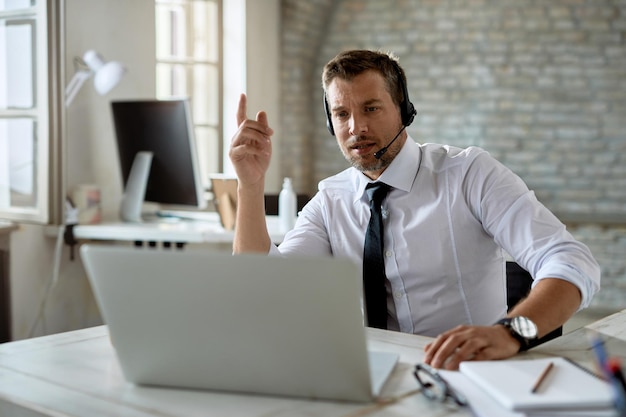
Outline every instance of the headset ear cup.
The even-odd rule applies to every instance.
[[[405,127],[409,126],[414,120],[416,114],[416,110],[413,104],[409,99],[408,90],[405,79],[402,74],[401,68],[397,65],[398,78],[402,92],[404,100],[401,104],[401,114],[402,122]]]
[[[403,110],[402,118],[403,124],[405,127],[409,126],[414,120],[415,116],[417,112],[413,104],[409,101],[405,101],[406,105],[404,109]],[[406,98],[409,95],[405,95]]]
[[[324,92],[324,108],[326,116],[326,122],[327,128],[331,135],[335,136],[334,128],[332,122],[332,120],[327,100],[326,95]]]

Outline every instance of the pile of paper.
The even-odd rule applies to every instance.
[[[607,382],[588,371],[563,358],[556,357],[538,359],[522,360],[461,362],[460,372],[440,371],[441,375],[455,388],[468,398],[470,406],[475,414],[482,417],[563,416],[573,417],[578,416],[619,416],[614,407],[615,401],[613,388]],[[550,370],[535,393],[532,388],[549,363],[553,363]]]

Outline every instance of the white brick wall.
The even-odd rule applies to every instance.
[[[345,168],[346,164],[325,127],[320,77],[323,65],[339,51],[351,48],[383,49],[396,52],[408,76],[408,90],[419,114],[408,132],[419,142],[441,142],[459,146],[478,145],[486,149],[521,176],[545,204],[563,218],[584,215],[590,223],[570,225],[570,229],[590,247],[603,268],[603,290],[594,301],[599,307],[626,308],[626,34],[626,0],[620,0],[303,0],[283,0],[283,112],[281,120],[285,141],[281,166],[284,176],[293,176],[299,192],[314,192],[318,181]],[[613,226],[598,225],[606,216],[611,217]]]

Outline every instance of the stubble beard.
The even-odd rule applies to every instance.
[[[384,155],[379,159],[374,158],[374,161],[366,161],[360,158],[350,157],[344,153],[345,158],[351,165],[351,166],[364,173],[371,172],[377,172],[388,166],[390,162]]]
[[[363,158],[351,156],[347,150],[345,150],[339,145],[341,151],[344,157],[349,164],[356,169],[364,173],[373,172],[379,172],[388,166],[391,162],[393,158],[388,157],[388,151],[380,157],[382,158],[377,158],[373,157],[373,161],[368,160],[364,160]]]

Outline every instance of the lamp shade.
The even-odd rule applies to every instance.
[[[93,50],[88,50],[83,56],[83,61],[87,68],[80,69],[74,75],[72,79],[66,88],[66,107],[69,106],[85,81],[94,74],[94,87],[100,95],[106,94],[114,88],[121,80],[126,70],[124,66],[119,62],[115,61],[106,62],[100,54]]]
[[[94,86],[97,92],[101,95],[107,94],[110,91],[119,83],[125,73],[125,69],[122,64],[116,61],[104,62],[103,58],[94,50],[89,50],[84,54],[83,59],[87,65],[95,75],[94,78]]]
[[[101,95],[107,94],[110,91],[119,83],[125,71],[124,67],[118,62],[108,62],[95,74],[94,81],[94,86],[97,92]]]

